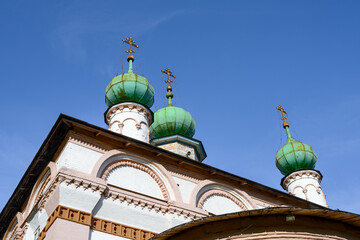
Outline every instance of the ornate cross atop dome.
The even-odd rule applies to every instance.
[[[287,117],[287,113],[284,109],[281,104],[277,107],[275,108],[280,111],[282,115],[281,119],[283,120],[283,126],[284,128],[289,127],[289,123],[286,121]]]
[[[164,82],[169,84],[167,85],[171,87],[171,83],[174,81],[169,77],[173,77],[174,79],[176,78],[172,73],[172,71],[168,68],[165,69],[160,71],[167,75],[168,79],[167,77],[167,80],[164,80],[166,81]]]
[[[170,77],[176,78],[172,73],[172,71],[168,68],[165,69],[160,71],[167,75],[167,80],[165,80],[165,83],[168,83],[167,90],[166,98],[167,98],[169,102],[168,106],[172,106],[171,100],[173,97],[172,88],[171,84],[173,81]]]
[[[131,38],[133,37],[129,37],[125,39],[122,39],[123,42],[129,44],[129,50],[125,50],[126,53],[128,53],[127,61],[131,61],[130,60],[134,61],[134,56],[131,54],[136,52],[134,51],[136,50],[132,49],[132,47],[133,46],[137,48],[139,48],[139,46],[135,44],[135,41]]]

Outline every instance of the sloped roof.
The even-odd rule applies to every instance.
[[[294,223],[289,229],[290,230],[294,228],[294,224],[299,225],[298,217],[302,216],[322,219],[322,221],[332,221],[349,225],[352,229],[353,233],[360,233],[360,215],[352,213],[337,210],[325,209],[327,208],[319,209],[285,207],[276,207],[274,208],[268,208],[245,211],[213,216],[203,218],[179,225],[165,231],[151,238],[150,240],[163,240],[172,239],[176,236],[177,239],[185,239],[185,234],[200,228],[203,229],[203,234],[210,235],[218,233],[223,229],[225,233],[231,229],[231,221],[239,228],[238,221],[245,222],[253,227],[257,227],[250,223],[250,219],[261,219],[266,216],[286,216],[290,214],[294,216]],[[275,226],[282,223],[274,218],[272,224]],[[212,223],[216,223],[217,229],[210,226]],[[253,221],[254,222],[260,225],[258,220]],[[237,230],[242,234],[244,231]],[[344,229],[338,229],[340,232]],[[268,229],[264,229],[264,231],[268,231]]]

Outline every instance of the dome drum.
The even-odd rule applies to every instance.
[[[114,105],[105,112],[105,121],[109,126],[109,130],[124,135],[134,138],[141,141],[149,143],[149,139],[150,135],[149,127],[153,120],[152,112],[144,106],[140,104],[132,102],[125,102]]]
[[[154,117],[154,113],[149,109],[148,109],[141,105],[135,102],[124,102],[112,106],[107,109],[104,114],[104,120],[106,124],[109,124],[111,122],[111,118],[117,113],[120,112],[124,112],[125,109],[128,109],[128,111],[132,111],[136,108],[136,112],[145,117],[149,123],[151,125],[153,122]]]
[[[185,137],[181,135],[176,134],[174,135],[168,136],[152,139],[150,140],[150,144],[169,151],[180,155],[187,158],[200,162],[202,162],[207,156],[205,150],[201,141],[191,138]]]

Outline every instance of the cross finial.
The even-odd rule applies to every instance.
[[[283,120],[283,126],[284,128],[289,127],[289,123],[286,121],[287,117],[287,113],[284,109],[281,104],[275,108],[280,111],[282,115],[281,119]]]
[[[167,80],[165,80],[165,83],[168,83],[168,87],[171,87],[171,83],[174,81],[169,77],[173,77],[174,79],[176,78],[172,73],[169,68],[167,68],[163,70],[160,70],[165,74],[167,75]]]
[[[135,44],[135,41],[131,38],[133,37],[129,37],[125,39],[122,39],[123,42],[129,44],[129,50],[124,51],[129,54],[127,58],[128,62],[131,58],[132,61],[134,61],[134,56],[131,54],[136,52],[134,51],[136,50],[132,49],[133,46],[137,48],[139,48],[139,46]]]
[[[170,77],[174,78],[174,79],[176,78],[172,73],[169,68],[167,68],[163,70],[160,71],[167,75],[167,80],[165,80],[165,83],[168,83],[167,90],[167,92],[166,97],[167,97],[169,102],[168,106],[172,106],[171,100],[173,97],[172,89],[171,84],[173,81]]]

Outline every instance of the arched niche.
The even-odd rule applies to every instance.
[[[120,150],[111,150],[98,159],[92,171],[91,175],[98,178],[102,178],[106,179],[106,173],[107,169],[113,169],[107,172],[114,170],[116,165],[122,165],[123,170],[115,170],[119,172],[123,171],[126,167],[127,169],[134,168],[129,171],[137,172],[142,176],[144,172],[149,175],[150,175],[151,179],[156,182],[161,190],[162,193],[166,193],[167,197],[163,195],[162,199],[170,201],[182,202],[180,193],[174,180],[168,171],[160,164],[153,160],[148,160]],[[142,173],[138,172],[142,170]]]
[[[250,197],[244,192],[230,188],[231,187],[207,180],[198,185],[193,192],[193,196],[192,202],[196,207],[201,208],[205,210],[214,214],[224,214],[226,213],[242,211],[254,209],[254,204]]]
[[[198,202],[198,203],[197,207],[201,208],[209,212],[217,215],[222,214],[235,212],[247,210],[246,206],[237,198],[233,195],[226,191],[221,190],[217,189],[213,189],[206,192],[202,195]]]
[[[48,188],[51,183],[51,182],[55,177],[57,173],[56,164],[53,163],[55,162],[49,162],[48,166],[45,168],[38,178],[32,190],[28,201],[24,210],[23,215],[26,219],[26,217],[38,203],[40,200],[43,194]]]
[[[161,199],[165,200],[169,200],[169,195],[164,183],[156,173],[152,169],[147,166],[131,160],[122,159],[112,162],[106,167],[100,177],[105,180],[108,184],[122,188],[130,190],[134,192],[139,193]]]

